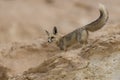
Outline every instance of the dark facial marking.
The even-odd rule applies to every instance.
[[[56,37],[52,36],[51,39],[54,39]]]

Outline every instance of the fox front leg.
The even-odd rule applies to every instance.
[[[63,46],[59,46],[60,50],[68,51],[67,50],[67,48],[64,44]]]
[[[64,45],[63,47],[64,51],[67,51],[67,47]]]

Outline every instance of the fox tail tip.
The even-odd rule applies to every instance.
[[[104,9],[105,8],[104,4],[100,3],[99,4],[99,9]]]

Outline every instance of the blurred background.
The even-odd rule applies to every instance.
[[[46,35],[44,31],[45,30],[51,31],[54,25],[58,27],[58,31],[63,34],[66,34],[75,29],[82,26],[87,24],[98,18],[99,14],[98,8],[98,4],[100,3],[104,4],[107,8],[110,16],[107,25],[110,24],[115,24],[120,22],[120,16],[119,18],[120,12],[120,8],[119,10],[120,4],[120,0],[79,0],[0,0],[0,43],[7,43],[17,41],[24,41],[36,39],[40,38],[44,38]]]

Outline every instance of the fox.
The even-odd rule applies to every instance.
[[[82,27],[78,28],[71,32],[67,34],[62,36],[58,34],[58,31],[56,26],[54,26],[53,31],[54,32],[50,33],[46,30],[44,31],[47,33],[48,37],[48,43],[50,43],[55,42],[56,44],[60,49],[61,50],[65,50],[66,52],[67,48],[68,48],[74,44],[78,43],[84,45],[82,44],[86,45],[88,42],[88,38],[89,34],[88,31],[93,32],[94,32],[100,29],[105,25],[108,20],[109,16],[108,11],[104,5],[103,4],[99,4],[99,12],[100,14],[98,18],[92,22]]]

